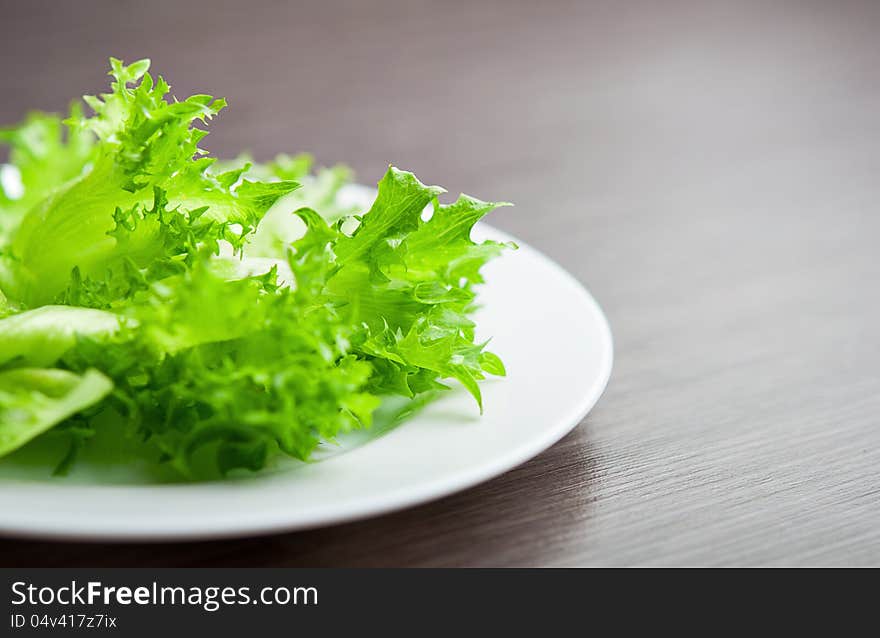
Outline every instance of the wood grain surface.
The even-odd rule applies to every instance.
[[[204,92],[227,96],[230,104],[204,145],[220,156],[248,148],[260,159],[281,151],[312,150],[322,163],[347,162],[364,182],[376,181],[389,161],[453,190],[517,203],[490,220],[551,256],[586,284],[606,310],[616,339],[615,370],[605,396],[578,429],[538,458],[488,483],[440,501],[376,519],[301,533],[223,542],[118,546],[0,540],[0,563],[8,565],[209,565],[466,566],[643,564],[880,564],[880,318],[878,240],[880,236],[880,3],[606,2],[226,2],[117,2],[0,2],[0,123],[14,123],[30,108],[61,109],[73,95],[102,90],[107,56],[150,57],[179,93]]]

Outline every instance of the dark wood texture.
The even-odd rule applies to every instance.
[[[375,181],[390,161],[455,190],[517,203],[491,220],[550,255],[585,283],[607,311],[616,339],[615,373],[599,406],[570,436],[528,464],[467,492],[391,516],[304,533],[214,543],[100,546],[0,540],[0,564],[277,565],[879,564],[880,560],[880,301],[878,295],[880,220],[880,3],[795,3],[379,2],[116,2],[4,2],[0,20],[0,122],[16,122],[28,108],[58,109],[83,90],[101,91],[106,56],[150,56],[180,94],[206,92],[228,96],[230,104],[204,145],[220,156],[248,148],[260,159],[281,151],[311,150],[323,163],[348,162],[365,182]]]

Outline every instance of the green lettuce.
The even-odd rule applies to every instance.
[[[499,205],[463,195],[449,205],[438,202],[444,189],[423,184],[413,174],[390,167],[378,185],[375,202],[364,212],[339,197],[352,175],[343,166],[313,171],[311,156],[281,156],[263,165],[246,158],[218,163],[197,146],[207,133],[201,128],[225,106],[225,101],[204,95],[169,101],[166,81],[150,76],[146,59],[127,66],[111,58],[111,93],[84,99],[95,113],[87,118],[76,105],[64,124],[52,116],[33,114],[19,127],[5,130],[0,139],[11,145],[10,161],[20,178],[19,193],[6,186],[0,204],[0,457],[54,427],[73,433],[74,451],[102,427],[118,427],[143,440],[143,454],[187,477],[200,478],[206,465],[211,471],[260,470],[282,453],[305,461],[318,445],[352,429],[370,427],[377,408],[396,394],[419,406],[456,379],[482,405],[479,383],[487,375],[505,375],[502,361],[474,338],[475,286],[483,282],[479,269],[506,247],[500,243],[471,241],[472,225]]]
[[[79,375],[63,369],[23,368],[0,371],[0,455],[4,455],[16,449],[61,422],[102,400],[112,391],[113,384],[106,376],[95,370],[88,370]]]

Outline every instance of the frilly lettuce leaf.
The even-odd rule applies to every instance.
[[[142,60],[127,66],[111,58],[112,92],[84,99],[96,114],[91,117],[72,116],[67,122],[75,138],[88,133],[97,138],[93,163],[81,177],[56,189],[27,212],[10,241],[0,269],[0,287],[6,295],[30,307],[53,303],[68,283],[75,267],[82,277],[101,277],[130,260],[137,268],[149,265],[156,256],[156,247],[149,236],[122,243],[115,234],[121,212],[147,206],[159,188],[171,209],[184,211],[200,224],[237,225],[241,236],[253,231],[262,216],[278,198],[298,187],[291,181],[259,182],[241,179],[241,170],[218,174],[207,171],[212,162],[197,145],[207,133],[194,124],[207,122],[225,106],[224,100],[198,94],[181,101],[166,101],[170,86],[160,77],[154,80],[148,72],[149,60]]]
[[[255,233],[248,240],[248,257],[270,257],[284,259],[291,243],[302,236],[305,226],[297,216],[290,212],[303,207],[310,207],[318,211],[323,218],[331,222],[351,216],[358,212],[358,207],[341,196],[342,189],[351,183],[352,171],[344,165],[314,169],[314,159],[309,153],[292,156],[281,154],[265,164],[255,164],[246,155],[232,162],[217,163],[225,170],[236,168],[243,169],[246,177],[255,179],[295,181],[300,184],[300,188],[279,199],[267,212],[260,221]]]
[[[486,373],[504,374],[495,356],[484,351],[485,344],[474,344],[474,325],[467,315],[474,310],[474,284],[482,281],[478,269],[505,247],[491,240],[477,245],[470,237],[472,226],[488,212],[506,203],[488,203],[463,195],[451,205],[440,205],[436,198],[444,189],[422,184],[413,174],[391,167],[379,184],[378,197],[350,237],[341,231],[342,224],[327,225],[306,210],[311,233],[294,245],[302,255],[328,249],[332,253],[329,266],[324,266],[326,281],[321,295],[346,315],[351,324],[362,326],[354,338],[358,353],[377,363],[382,372],[374,381],[380,388],[394,388],[411,396],[424,387],[435,387],[440,378],[453,377],[462,383],[482,407],[478,382]],[[426,205],[433,205],[430,219],[422,219]]]

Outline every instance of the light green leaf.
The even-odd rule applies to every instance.
[[[10,316],[0,319],[0,366],[7,366],[11,364],[27,366],[48,366],[53,364],[75,345],[78,337],[108,337],[116,333],[120,328],[120,320],[116,315],[97,310],[64,306],[46,306]]]
[[[62,421],[99,402],[111,392],[113,384],[106,376],[95,370],[88,370],[80,375],[61,369],[22,368],[0,372],[0,456],[8,454]]]

